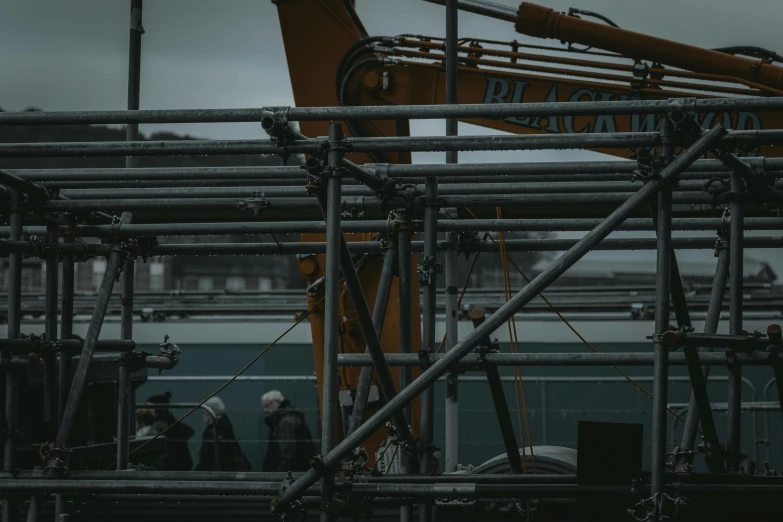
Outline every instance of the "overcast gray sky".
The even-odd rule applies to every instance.
[[[294,104],[275,6],[268,0],[146,0],[144,7],[141,109],[253,107]],[[49,110],[123,109],[126,105],[129,0],[0,0],[0,108],[16,111],[32,105]],[[540,0],[541,4],[561,10],[574,6],[603,13],[624,28],[704,47],[755,45],[783,51],[780,24],[783,13],[783,0]],[[445,34],[444,8],[418,0],[357,0],[357,9],[370,35],[413,33],[440,36]],[[460,35],[505,40],[526,40],[510,24],[466,13],[460,13]],[[599,154],[569,151],[517,153],[462,153],[463,162],[598,159]],[[171,125],[169,129],[202,137],[235,139],[262,137],[257,124]],[[419,135],[443,134],[443,122],[416,122],[411,131]],[[769,260],[783,276],[783,257],[769,252],[749,253]],[[442,162],[441,154],[420,154],[413,159],[418,162]],[[460,125],[461,134],[485,134],[491,131],[468,125]],[[509,6],[519,6],[516,0],[495,0]],[[158,127],[144,126],[141,131],[148,132]]]

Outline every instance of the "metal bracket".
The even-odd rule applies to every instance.
[[[252,197],[242,201],[238,204],[238,208],[242,210],[249,210],[253,212],[254,216],[258,216],[262,214],[264,210],[270,207],[270,201],[264,198],[264,194],[261,192],[253,192]]]
[[[67,455],[73,451],[63,447],[59,447],[53,442],[46,442],[40,445],[39,452],[41,460],[45,465],[47,471],[50,469],[54,470],[58,476],[66,476],[68,472],[67,461]]]
[[[419,283],[423,286],[427,286],[433,283],[434,277],[436,275],[442,273],[443,267],[442,265],[436,262],[436,258],[433,256],[423,256],[422,262],[417,265],[417,272],[419,276]]]
[[[679,496],[673,497],[664,493],[655,493],[654,495],[639,502],[633,508],[626,511],[638,522],[671,520],[676,516],[680,509],[686,507],[689,501],[686,497]]]
[[[341,462],[340,471],[348,473],[353,475],[364,471],[369,461],[369,457],[365,449],[360,447],[355,449],[352,454]]]
[[[182,352],[178,345],[168,342],[170,337],[166,334],[164,337],[164,341],[159,346],[159,355],[168,358],[175,363],[179,361]]]
[[[133,8],[131,12],[131,16],[130,29],[138,32],[145,35],[145,31],[142,25],[142,13],[141,9],[137,8]]]

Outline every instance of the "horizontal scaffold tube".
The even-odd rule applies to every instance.
[[[653,366],[653,353],[545,353],[487,354],[482,358],[488,363],[498,366],[612,366],[616,365],[631,366]],[[733,360],[740,364],[749,365],[767,365],[775,363],[777,359],[776,354],[758,352],[754,353],[738,353],[733,356]],[[420,366],[422,361],[418,354],[387,354],[387,363],[391,366]],[[364,354],[339,354],[338,366],[370,366],[373,362]],[[700,365],[726,365],[729,360],[726,354],[717,352],[700,353]],[[480,354],[467,354],[457,365],[464,368],[478,367],[482,360]],[[686,361],[683,353],[669,353],[669,365],[685,365]],[[430,354],[429,359],[432,364],[445,357],[443,354]]]
[[[660,135],[656,132],[636,132],[630,133],[565,134],[531,135],[488,135],[470,136],[372,137],[346,138],[343,143],[348,152],[406,152],[532,150],[598,148],[634,148],[655,146],[660,143]],[[318,139],[294,140],[283,150],[269,140],[190,140],[127,142],[68,142],[46,143],[0,143],[0,157],[79,157],[116,156],[223,155],[297,153],[318,153],[325,142]],[[769,145],[783,142],[783,130],[737,130],[729,133],[722,141],[728,145]]]
[[[139,110],[132,111],[6,112],[0,113],[0,125],[24,125],[113,124],[248,122],[259,122],[270,116],[289,121],[316,121],[374,119],[391,119],[498,118],[536,116],[602,115],[611,114],[665,114],[673,110],[694,113],[737,111],[782,110],[783,106],[783,97],[738,97],[724,98],[694,99],[684,105],[681,100],[641,100],[577,102],[486,104],[331,107],[297,108],[285,107],[220,109]]]
[[[298,254],[314,254],[325,253],[326,243],[320,242],[282,242],[280,243],[205,243],[183,244],[175,243],[150,246],[143,252],[135,252],[132,247],[128,247],[130,255],[172,256],[179,255],[215,255],[220,256]],[[578,242],[574,239],[532,239],[528,240],[507,240],[505,247],[510,252],[561,251],[566,250]],[[593,250],[656,250],[656,242],[655,238],[624,238],[605,240]],[[78,254],[106,256],[117,247],[107,244],[88,244],[64,243],[59,245],[60,251]],[[16,253],[36,255],[40,252],[40,245],[30,241],[18,241],[0,240],[0,256]],[[674,238],[672,242],[674,249],[696,250],[715,249],[715,238],[686,238]],[[745,240],[745,248],[780,248],[783,244],[783,237],[750,237]],[[382,253],[385,247],[379,242],[349,242],[349,248],[352,253]],[[478,241],[460,247],[459,252],[497,252],[499,248],[497,244],[489,241]],[[412,252],[423,252],[423,242],[412,242]],[[445,251],[445,245],[438,245]]]
[[[238,198],[234,197],[212,198],[197,197],[187,198],[67,199],[42,202],[39,206],[41,210],[53,212],[82,212],[102,210],[131,211],[225,210],[237,209],[252,199],[257,199],[264,209],[286,210],[301,209],[317,210],[317,204],[313,198],[292,196],[282,197],[259,197]],[[630,197],[625,193],[602,193],[510,194],[494,194],[446,195],[439,198],[439,204],[444,207],[458,207],[535,206],[570,205],[577,206],[620,205]],[[388,209],[404,203],[401,199],[383,201],[373,196],[342,196],[343,208],[368,211]],[[729,202],[726,194],[715,196],[698,192],[682,192],[673,194],[674,205],[706,205],[713,206]],[[773,191],[758,196],[759,203],[783,203],[783,192]],[[417,200],[419,205],[424,204],[423,197]]]
[[[266,197],[304,197],[308,195],[308,189],[303,185],[296,186],[252,185],[245,183],[227,187],[171,187],[149,188],[126,188],[114,187],[99,189],[73,189],[60,191],[61,195],[73,200],[96,199],[207,198],[248,198],[261,196]],[[638,191],[638,185],[627,181],[621,182],[612,182],[548,183],[511,182],[491,183],[463,183],[455,184],[447,183],[439,185],[439,196],[489,194],[507,195],[593,193],[628,193]],[[372,196],[375,192],[366,186],[355,185],[342,187],[342,196]],[[705,190],[705,181],[683,181],[677,188],[677,192],[701,192]],[[424,192],[424,185],[412,185],[405,188]],[[783,190],[783,182],[777,182],[774,189]]]
[[[280,492],[281,482],[199,481],[181,481],[165,480],[151,481],[114,479],[116,480],[28,479],[5,479],[0,481],[0,494],[42,493],[87,494],[102,494],[111,493],[134,494],[169,494],[173,493],[185,495],[274,495]]]
[[[293,233],[325,233],[325,221],[291,221],[284,222],[179,223],[135,224],[117,226],[107,225],[82,225],[60,228],[60,234],[68,236],[105,238],[114,237],[124,238],[146,236],[184,236],[199,235]],[[511,232],[552,231],[589,231],[600,223],[602,219],[579,218],[575,219],[486,219],[438,220],[438,231],[470,232],[501,231]],[[716,230],[725,225],[722,218],[674,218],[672,222],[672,230]],[[342,221],[342,228],[345,233],[364,232],[388,232],[390,223],[386,220],[364,220],[360,221]],[[783,230],[783,218],[769,217],[765,218],[745,218],[744,223],[745,230]],[[652,220],[648,218],[631,218],[617,229],[621,231],[653,231]],[[45,226],[27,226],[22,228],[25,235],[43,235],[47,231]],[[9,227],[0,227],[0,238],[9,237]],[[414,220],[413,224],[418,231],[422,231],[422,222]]]
[[[283,242],[281,243],[206,243],[184,244],[173,243],[150,246],[143,252],[135,252],[132,247],[128,247],[130,255],[172,256],[181,255],[210,255],[225,256],[248,255],[311,254],[325,253],[326,243],[320,242]],[[509,252],[564,251],[577,243],[576,239],[531,239],[529,240],[506,240],[506,248]],[[605,240],[593,250],[656,250],[656,242],[654,238],[625,238]],[[117,247],[107,244],[88,244],[64,243],[59,245],[60,251],[78,254],[106,256]],[[16,253],[36,255],[40,252],[40,245],[30,241],[18,241],[0,240],[0,256]],[[672,239],[674,249],[695,250],[715,249],[715,238],[686,238]],[[745,247],[750,248],[780,248],[783,244],[783,237],[750,237],[745,240]],[[349,248],[352,253],[379,253],[384,251],[384,246],[379,242],[349,242]],[[499,247],[495,242],[479,241],[460,247],[459,252],[497,252]],[[423,242],[412,242],[412,251],[418,253],[423,252]],[[441,249],[445,251],[445,245],[440,245]]]
[[[252,482],[277,482],[281,484],[290,475],[285,472],[242,472],[198,471],[122,471],[68,470],[68,480],[111,480],[134,481],[229,481]],[[407,475],[395,474],[391,476],[362,476],[357,478],[357,482],[373,484],[406,482],[426,484],[441,483],[474,483],[521,484],[525,483],[542,484],[576,484],[576,476],[572,474],[517,474],[499,474],[477,475],[461,474],[428,476],[422,475]],[[21,471],[13,473],[0,471],[0,480],[27,479],[40,480],[46,478],[44,471]],[[295,479],[303,473],[291,473]]]
[[[66,181],[129,180],[213,180],[222,178],[241,180],[293,179],[305,181],[305,173],[299,166],[255,166],[227,167],[163,167],[129,168],[4,169],[22,178],[32,181],[62,182]],[[362,168],[380,175],[396,178],[413,178],[431,176],[451,176],[455,177],[495,175],[520,176],[555,174],[631,174],[639,168],[637,162],[626,160],[610,161],[562,162],[431,164],[364,164]],[[740,159],[751,167],[768,172],[783,170],[783,158],[750,157]],[[680,178],[686,180],[689,174],[709,172],[731,172],[720,161],[706,159],[695,162]]]

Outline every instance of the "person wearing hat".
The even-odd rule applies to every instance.
[[[196,467],[195,471],[251,471],[250,463],[243,453],[236,438],[232,424],[225,412],[226,408],[222,400],[216,396],[206,401],[201,407],[206,410],[204,418],[206,423],[202,438],[202,444],[199,454],[199,462]],[[215,448],[216,438],[218,445],[218,457],[219,461],[216,466],[215,457]]]
[[[182,422],[175,424],[176,419],[169,409],[155,408],[155,422],[152,429],[153,433],[158,433],[171,426],[165,433],[166,443],[166,450],[156,464],[156,468],[165,471],[188,471],[192,469],[193,462],[188,445],[188,441],[194,434],[194,429]],[[169,404],[172,394],[168,391],[163,394],[155,395],[148,398],[147,402],[155,404]]]

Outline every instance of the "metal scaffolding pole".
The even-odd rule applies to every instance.
[[[508,117],[530,117],[648,114],[666,114],[674,110],[690,113],[783,110],[783,97],[694,98],[683,104],[681,99],[659,100],[637,100],[582,102],[558,102],[490,104],[369,106],[241,108],[225,109],[196,109],[116,111],[6,112],[0,114],[0,125],[41,125],[155,123],[184,123],[251,122],[260,123],[264,118],[273,117],[290,121],[372,120],[421,119],[441,119],[445,118],[464,119],[479,118],[500,119]]]
[[[445,351],[449,352],[458,342],[458,328],[457,305],[458,281],[457,234],[447,231],[446,236],[445,270],[446,310],[445,320],[446,324]],[[455,472],[459,462],[458,399],[458,374],[450,371],[447,375],[445,391],[445,415],[444,472]],[[458,85],[458,10],[456,0],[447,0],[446,11],[446,103],[445,107],[454,108],[459,106]],[[446,118],[446,136],[458,136],[458,118]],[[445,168],[452,169],[459,163],[458,151],[447,151]],[[456,209],[452,210],[456,217]]]
[[[726,246],[719,247],[715,274],[704,327],[704,333],[715,333],[719,324],[725,289],[729,273],[729,252]],[[680,449],[686,452],[693,450],[698,429],[699,415],[695,396],[692,392],[689,407],[683,430],[682,439]],[[680,465],[691,464],[693,456],[686,454],[680,460]],[[709,377],[710,366],[702,365],[702,374],[705,380]],[[712,351],[712,347],[704,347],[700,348],[701,353]]]
[[[333,470],[343,458],[367,437],[377,429],[396,411],[408,405],[410,401],[454,366],[468,353],[476,347],[484,336],[498,328],[595,246],[608,236],[615,228],[658,192],[659,183],[645,185],[633,196],[616,210],[598,227],[589,233],[536,277],[522,290],[501,307],[483,324],[472,332],[452,349],[447,355],[421,374],[414,382],[378,411],[351,435],[347,437],[322,459],[323,468],[311,469],[275,499],[273,509],[286,509],[292,501],[300,496],[328,470]],[[727,132],[720,124],[707,132],[689,148],[681,153],[674,161],[660,172],[660,183],[666,184],[675,180],[678,174],[715,145]],[[668,294],[668,284],[664,290]]]
[[[283,222],[180,223],[129,224],[120,226],[104,225],[81,225],[62,227],[61,232],[65,238],[81,237],[118,238],[166,236],[213,235],[232,234],[323,233],[326,229],[325,221],[287,221]],[[603,219],[585,218],[574,218],[568,219],[555,218],[551,219],[441,219],[436,222],[438,231],[452,232],[519,231],[588,231],[600,224]],[[715,230],[725,225],[722,218],[674,218],[672,222],[672,230]],[[360,232],[387,232],[388,220],[356,220],[342,223],[343,233]],[[745,218],[745,230],[783,230],[783,218],[769,217]],[[630,218],[617,231],[644,231],[655,230],[653,220],[644,218]],[[43,235],[47,228],[41,226],[27,226],[22,228],[25,235]],[[9,227],[0,227],[0,237],[9,237]],[[413,221],[417,230],[423,230],[423,221]]]
[[[84,343],[67,400],[55,442],[56,448],[51,458],[55,463],[59,460],[64,460],[62,452],[67,448],[82,396],[86,388],[88,374],[95,350],[96,344],[107,310],[111,293],[123,262],[124,253],[114,250],[108,255],[106,267],[102,283],[97,296],[94,311],[85,338]],[[59,470],[55,467],[49,467],[46,472],[51,476],[57,476]]]
[[[378,289],[372,317],[373,323],[378,339],[381,337],[394,277],[394,269],[396,261],[396,245],[391,241],[384,257],[384,261],[379,279]],[[364,420],[367,405],[372,384],[373,366],[362,367],[358,383],[349,425],[348,434],[352,433]],[[371,355],[371,351],[367,342],[366,354]],[[393,382],[389,374],[389,379],[393,388]],[[384,370],[380,369],[379,374]]]
[[[345,138],[344,143],[353,153],[372,152],[415,152],[503,150],[531,150],[652,147],[660,143],[660,134],[653,132],[615,132],[617,133],[577,134],[468,136],[429,136],[363,137]],[[22,143],[0,143],[0,153],[5,157],[81,157],[116,156],[224,155],[255,154],[279,154],[277,144],[269,140],[177,140],[173,141]],[[783,141],[783,130],[734,130],[724,138],[724,145],[771,145]],[[324,142],[318,139],[292,140],[286,150],[292,154],[317,154]],[[574,102],[578,105],[596,105],[581,102]]]
[[[457,234],[453,232],[446,232],[445,275],[446,296],[445,321],[446,334],[445,339],[445,352],[447,353],[459,342],[458,325],[458,273]],[[446,375],[445,396],[445,427],[444,472],[456,472],[459,461],[458,400],[458,372],[451,371]]]
[[[132,354],[126,352],[120,356],[118,373],[117,440],[117,469],[122,470],[128,468],[129,443],[130,431],[134,412],[131,408],[132,393],[131,370],[131,364]],[[133,259],[127,258],[122,274],[121,303],[121,340],[132,340],[134,308],[135,263]],[[122,213],[121,224],[132,223],[132,213]]]
[[[399,226],[397,233],[398,249],[398,313],[399,335],[399,353],[404,354],[410,354],[412,350],[412,319],[411,315],[413,295],[411,289],[411,268],[412,256],[411,245],[412,233],[408,225],[409,214],[405,209],[398,210]],[[411,385],[412,375],[411,367],[402,367],[400,371],[400,393]],[[400,508],[400,522],[409,522],[413,520],[412,506],[403,504]],[[409,455],[403,454],[401,458],[401,471],[406,474],[412,471]],[[412,409],[410,403],[402,409],[406,425],[412,425]]]
[[[58,331],[59,263],[57,247],[59,242],[57,225],[48,224],[46,237],[47,247],[51,249],[46,258],[46,271],[45,334],[47,341],[55,340],[58,336]],[[53,351],[45,355],[44,392],[44,399],[43,418],[49,429],[55,431],[58,420],[57,411],[58,406],[57,363],[57,356]]]
[[[504,392],[501,378],[497,366],[486,362],[481,365],[486,375],[506,452],[509,465],[513,473],[518,474],[525,473],[517,441]],[[472,310],[470,316],[475,328],[481,325],[485,320],[484,310]],[[486,352],[490,351],[493,347],[490,337],[486,335],[481,344],[481,349]]]
[[[120,357],[118,374],[117,439],[117,470],[125,470],[128,466],[130,428],[135,412],[131,405],[133,392],[130,374],[131,354],[127,353]],[[127,106],[129,111],[137,111],[140,106],[140,87],[142,34],[145,32],[142,24],[143,12],[143,0],[131,0],[131,9],[129,41],[128,95]],[[133,321],[135,274],[135,259],[128,257],[125,261],[125,265],[122,274],[121,301],[121,338],[129,340],[133,338]],[[138,123],[129,123],[126,129],[126,141],[131,142],[139,140]],[[125,168],[130,169],[138,167],[138,157],[128,156],[125,159]],[[130,224],[134,220],[131,213],[123,213],[120,224]]]
[[[279,243],[195,243],[189,244],[173,243],[150,246],[143,250],[129,247],[134,253],[155,256],[204,255],[213,256],[243,256],[299,254],[323,254],[326,250],[326,242]],[[530,240],[506,240],[506,248],[507,252],[557,252],[569,249],[578,242],[574,239],[534,239]],[[594,249],[603,251],[644,250],[656,250],[656,239],[638,238],[623,238],[621,239],[607,239]],[[110,244],[61,244],[61,250],[81,254],[88,254],[94,256],[106,256],[114,249]],[[673,239],[673,248],[685,250],[713,250],[715,243],[714,238],[706,237],[695,238],[686,237]],[[38,251],[38,245],[31,241],[20,241],[0,240],[0,256],[15,253],[35,255]],[[749,237],[745,242],[746,248],[780,248],[783,244],[783,237]],[[498,252],[498,245],[492,242],[467,242],[453,248],[463,253],[486,252]],[[349,249],[352,254],[365,253],[381,253],[384,249],[383,245],[374,241],[366,242],[350,242]],[[411,245],[411,251],[415,253],[423,252],[424,242],[414,241]]]
[[[483,357],[487,362],[499,366],[652,366],[654,360],[653,353],[614,352],[612,353],[516,353],[488,354]],[[735,358],[738,363],[744,365],[770,365],[776,359],[768,353],[737,353]],[[417,354],[387,354],[387,363],[391,366],[420,366],[420,360]],[[339,366],[364,366],[372,364],[372,359],[362,354],[341,354],[338,359]],[[702,353],[700,361],[702,365],[726,365],[729,360],[724,353],[716,352],[714,353]],[[454,367],[462,369],[470,368],[477,369],[480,362],[478,355],[468,354]],[[682,366],[687,363],[684,353],[668,353],[668,364]],[[433,354],[431,358],[434,363],[447,357],[447,354]]]
[[[744,264],[744,205],[745,187],[742,178],[738,172],[732,172],[731,179],[731,190],[733,197],[730,207],[731,214],[730,229],[729,254],[730,259],[729,264],[730,275],[729,282],[729,334],[741,334],[743,327],[743,286]],[[728,408],[727,417],[728,429],[727,436],[728,472],[738,473],[740,469],[741,431],[742,370],[739,364],[730,364],[728,368],[729,372],[728,393]]]
[[[671,240],[672,194],[671,184],[666,184],[661,186],[658,196],[657,225],[657,262],[656,285],[655,324],[653,378],[652,442],[651,487],[653,499],[663,494],[665,482],[667,412],[666,408],[668,391],[668,352],[662,341],[662,334],[669,329],[671,273],[673,252]],[[670,159],[673,151],[673,126],[669,118],[665,117],[661,119],[659,128],[663,137],[662,151],[665,158]],[[655,501],[656,510],[652,517],[657,520],[658,503]]]
[[[326,181],[327,186],[326,205],[326,250],[324,342],[323,376],[322,393],[323,397],[322,418],[321,454],[325,455],[332,451],[337,434],[339,399],[337,356],[339,349],[339,314],[341,238],[341,209],[340,200],[341,182],[340,171],[342,154],[337,145],[343,137],[341,124],[329,123],[329,140],[330,148],[327,154],[328,167]],[[332,477],[324,477],[321,486],[321,498],[324,505],[330,503],[334,494],[334,482]],[[321,522],[330,522],[333,516],[327,511],[321,511]]]
[[[354,305],[355,312],[364,336],[367,348],[381,384],[381,390],[386,401],[393,399],[396,393],[393,381],[380,340],[379,331],[375,326],[383,321],[383,317],[375,317],[371,314],[350,254],[347,243],[342,235],[340,235],[340,265],[345,283]],[[409,426],[410,422],[401,412],[397,412],[394,418],[395,426],[401,440],[410,448],[414,447],[413,438]],[[418,461],[414,454],[410,458],[412,471],[418,470]],[[320,194],[319,201],[323,207],[325,217],[328,212],[328,204]]]
[[[10,366],[10,354],[4,354],[5,399],[4,410],[4,471],[12,471],[16,469],[17,434],[19,406],[19,370]],[[20,335],[21,315],[22,262],[22,254],[13,254],[9,256],[8,287],[9,291],[8,302],[8,316],[7,335],[8,339],[15,339]],[[11,200],[9,220],[12,239],[20,239],[22,231],[24,195],[16,189],[9,189]],[[12,522],[16,517],[14,502],[9,497],[3,501],[2,510],[2,521]]]

